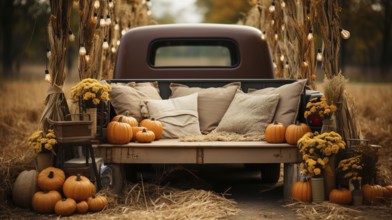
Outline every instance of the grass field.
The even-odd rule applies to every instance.
[[[44,101],[48,85],[43,79],[42,68],[36,67],[32,67],[28,69],[22,69],[23,74],[13,79],[1,79],[0,84],[0,92],[1,96],[0,103],[1,108],[0,115],[0,210],[2,207],[13,206],[10,197],[12,183],[20,172],[25,169],[30,169],[34,168],[34,154],[32,150],[27,147],[26,140],[31,133],[37,129],[44,106]],[[370,140],[370,144],[378,144],[383,147],[380,156],[380,167],[382,176],[386,182],[392,184],[392,179],[390,179],[392,167],[392,131],[391,127],[392,121],[392,103],[390,99],[392,96],[392,83],[348,83],[347,88],[354,101],[358,117],[364,137]],[[64,90],[67,97],[76,77],[72,76],[66,83]]]

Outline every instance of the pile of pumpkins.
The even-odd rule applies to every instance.
[[[301,123],[297,121],[295,124],[292,124],[287,127],[282,123],[276,122],[274,122],[270,124],[266,127],[265,134],[265,138],[266,142],[271,143],[283,143],[287,142],[287,143],[292,145],[296,145],[298,141],[302,136],[308,132],[311,132],[311,128],[306,124],[305,123]]]
[[[44,168],[39,174],[36,170],[27,171],[23,171],[17,178],[14,184],[13,191],[13,200],[15,204],[23,208],[31,208],[38,213],[45,214],[55,213],[62,216],[69,216],[76,212],[82,214],[89,212],[98,212],[108,205],[107,197],[100,195],[96,195],[96,187],[87,177],[79,175],[74,175],[66,178],[65,173],[61,169],[53,167]]]
[[[363,200],[366,204],[371,204],[382,198],[392,198],[392,185],[380,186],[382,185],[372,185],[366,184],[362,186]],[[295,183],[292,187],[291,197],[294,200],[305,202],[312,202],[312,198],[311,185],[310,181],[303,180],[305,181],[299,181]],[[343,205],[347,205],[351,204],[353,199],[352,195],[352,191],[345,188],[337,188],[331,190],[329,194],[329,202]]]
[[[126,114],[124,115],[116,115],[108,125],[107,128],[107,139],[109,143],[114,144],[126,144],[132,141],[136,141],[140,143],[151,143],[152,141],[161,139],[163,132],[163,128],[162,123],[154,119],[143,119],[139,124],[137,120],[133,117]]]

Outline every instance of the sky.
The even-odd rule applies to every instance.
[[[202,18],[202,14],[195,5],[196,0],[151,0],[152,6],[151,5],[151,10],[153,15],[159,17],[165,14],[165,13],[169,13],[175,17],[176,23],[197,23],[201,22]]]

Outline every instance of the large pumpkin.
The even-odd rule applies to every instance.
[[[312,132],[311,131],[310,127],[306,124],[297,122],[296,124],[292,124],[287,127],[285,133],[285,138],[287,143],[294,145],[296,145],[298,141],[302,136],[308,132]]]
[[[271,143],[281,143],[285,142],[285,136],[286,128],[284,124],[276,122],[270,124],[266,127],[265,134],[265,138],[266,142]]]
[[[291,193],[292,199],[304,202],[311,202],[312,200],[312,198],[311,185],[309,181],[297,181],[299,182],[295,182],[292,187],[292,191]]]
[[[18,206],[26,209],[31,207],[33,194],[34,195],[38,190],[37,180],[38,172],[35,170],[29,170],[31,171],[23,170],[18,176],[15,181],[13,185],[12,192],[12,196],[14,203]]]
[[[64,198],[56,203],[55,208],[55,213],[58,215],[65,216],[69,216],[73,214],[75,212],[76,208],[76,203],[74,199],[70,198]]]
[[[144,127],[153,132],[154,132],[155,136],[155,140],[158,140],[162,138],[163,131],[163,127],[161,122],[158,121],[153,118],[151,119],[145,119],[140,122],[140,126]]]
[[[89,211],[96,212],[100,211],[108,205],[108,202],[105,196],[93,196],[89,198],[88,197],[87,204],[88,202]]]
[[[53,190],[48,192],[44,192],[38,191],[40,192],[35,193],[32,199],[32,206],[35,211],[39,213],[53,213],[56,203],[62,199],[61,194],[57,191]]]
[[[63,188],[63,192],[66,197],[71,198],[72,198],[77,201],[87,200],[90,196],[94,195],[96,191],[95,185],[86,177],[79,174],[77,175],[68,177],[64,183]]]
[[[391,198],[392,196],[392,185],[386,185],[388,186],[384,186],[383,189],[383,197],[387,198]]]
[[[332,189],[329,194],[329,201],[332,203],[340,204],[345,205],[347,205],[351,203],[352,201],[352,194],[350,190],[343,188],[341,189]]]
[[[120,117],[122,117],[122,121],[129,124],[132,127],[138,126],[138,122],[135,117],[130,116],[128,111],[124,114],[126,115],[117,115],[111,119],[113,120],[111,121],[118,121]]]
[[[372,185],[366,184],[362,186],[363,196],[365,202],[370,203],[371,203],[383,197],[383,190],[382,186],[378,185]]]
[[[57,190],[61,188],[65,180],[65,173],[61,169],[53,167],[48,167],[44,169],[39,173],[37,183],[40,189],[44,191]]]
[[[108,124],[107,129],[107,139],[109,143],[116,144],[126,144],[130,142],[133,134],[131,126],[127,123],[123,122],[123,117],[121,117],[116,121],[112,121]]]

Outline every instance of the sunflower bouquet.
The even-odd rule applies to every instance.
[[[337,108],[333,103],[329,104],[327,100],[324,96],[320,97],[317,97],[313,98],[307,103],[306,108],[304,115],[305,118],[307,118],[311,115],[317,115],[322,119],[330,119],[335,111],[337,110]]]
[[[36,153],[40,153],[42,152],[49,151],[55,154],[54,147],[57,143],[56,136],[53,130],[49,129],[47,133],[41,130],[35,131],[28,139],[28,146],[33,149]]]
[[[109,91],[111,91],[111,86],[108,84],[103,84],[98,81],[98,80],[90,78],[86,78],[81,81],[73,87],[72,87],[71,91],[71,95],[73,100],[77,101],[81,100],[84,107],[94,107],[98,105],[102,101],[109,101]]]
[[[302,137],[298,142],[298,149],[302,156],[302,161],[300,165],[301,170],[302,174],[308,177],[321,177],[323,171],[331,156],[335,155],[341,150],[345,149],[345,143],[342,138],[338,133],[331,131],[333,132],[327,132],[320,134],[317,132],[309,132]]]

